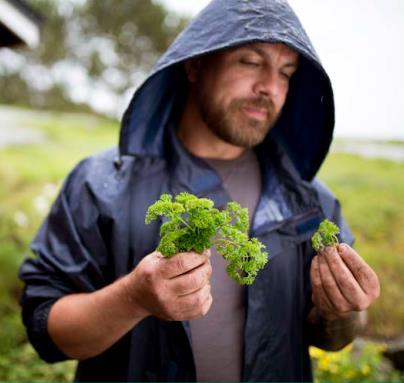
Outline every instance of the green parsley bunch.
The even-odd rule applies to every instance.
[[[334,246],[339,243],[337,235],[340,233],[338,226],[331,221],[325,218],[320,224],[318,229],[312,237],[312,245],[313,249],[317,252],[324,247],[329,246]]]
[[[248,234],[249,226],[247,209],[243,208],[236,202],[229,202],[225,209],[221,211],[215,208],[212,200],[205,198],[199,198],[187,192],[182,192],[173,199],[170,194],[164,194],[153,204],[148,209],[145,220],[147,224],[161,216],[169,219],[160,227],[160,241],[156,250],[166,257],[170,257],[180,252],[194,251],[201,253],[206,249],[215,246],[219,254],[223,256],[228,263],[226,270],[229,276],[239,283],[249,285],[253,283],[259,270],[263,269],[268,260],[267,253],[260,250],[266,247],[255,238],[249,239]]]

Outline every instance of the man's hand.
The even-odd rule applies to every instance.
[[[194,252],[180,253],[170,258],[164,258],[159,252],[154,252],[146,256],[127,277],[127,290],[128,296],[137,306],[142,308],[145,316],[153,315],[165,320],[174,320],[178,321],[194,319],[206,315],[212,303],[210,280],[212,270],[209,258],[211,254],[209,250],[201,254]]]
[[[74,359],[82,360],[96,356],[110,347],[147,316],[154,315],[167,320],[179,320],[192,319],[206,314],[212,303],[209,281],[212,271],[209,259],[209,251],[203,254],[191,253],[178,254],[168,259],[162,257],[160,253],[155,252],[145,256],[132,272],[99,290],[89,293],[68,294],[55,302],[51,308],[48,320],[48,331],[55,344],[67,355]]]
[[[380,287],[377,275],[363,259],[348,244],[340,244],[335,247],[327,247],[319,252],[313,259],[311,267],[312,300],[318,311],[323,318],[327,320],[331,320],[348,318],[350,313],[354,311],[361,311],[365,310],[376,300],[380,293]]]

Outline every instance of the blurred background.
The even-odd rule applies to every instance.
[[[47,212],[69,170],[83,157],[117,144],[120,118],[136,88],[140,85],[160,55],[189,21],[209,1],[203,0],[0,0],[0,320],[0,381],[69,381],[73,379],[74,361],[48,365],[40,360],[27,342],[18,304],[22,286],[17,276],[19,266],[25,257],[30,256],[29,243]],[[378,273],[382,287],[382,295],[369,311],[369,324],[365,335],[338,353],[327,353],[312,347],[311,354],[318,382],[403,381],[404,357],[404,123],[401,113],[404,109],[404,71],[403,37],[404,33],[404,2],[400,0],[342,0],[289,0],[300,18],[332,80],[336,105],[336,131],[332,149],[319,175],[340,199],[345,216],[355,233],[357,250]]]

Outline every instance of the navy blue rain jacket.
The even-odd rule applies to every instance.
[[[57,199],[32,244],[36,257],[24,261],[19,275],[26,284],[22,298],[23,319],[30,340],[42,358],[49,362],[65,360],[66,356],[54,345],[47,332],[48,314],[53,302],[67,294],[96,291],[131,271],[143,257],[154,250],[158,242],[159,222],[149,225],[144,222],[147,207],[165,192],[176,194],[184,190],[213,200],[221,208],[229,199],[216,172],[203,161],[190,154],[176,138],[175,130],[187,90],[183,60],[233,46],[254,42],[283,42],[300,53],[299,69],[292,78],[288,97],[280,120],[256,151],[262,168],[263,188],[251,229],[251,235],[258,237],[268,248],[270,261],[253,284],[246,289],[246,311],[244,345],[243,381],[308,381],[312,379],[308,347],[310,336],[306,326],[306,317],[312,306],[309,270],[313,254],[310,238],[320,221],[326,217],[338,223],[342,229],[341,240],[352,244],[350,231],[342,219],[338,202],[329,191],[314,178],[329,149],[334,123],[333,95],[329,79],[299,21],[287,3],[281,0],[214,0],[197,16],[160,59],[152,73],[136,92],[123,118],[119,147],[93,156],[83,161],[70,173]],[[164,321],[152,316],[145,319],[109,349],[96,357],[79,362],[76,377],[77,381],[192,381],[196,379],[188,322]]]

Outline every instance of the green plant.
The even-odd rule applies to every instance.
[[[157,248],[165,257],[170,257],[180,252],[195,251],[201,253],[205,250],[215,245],[218,252],[228,263],[226,270],[229,276],[241,284],[252,284],[259,270],[263,269],[268,260],[267,253],[261,250],[265,246],[255,238],[249,239],[248,234],[249,227],[248,218],[248,211],[235,202],[229,202],[224,210],[220,211],[215,208],[212,200],[205,198],[199,198],[189,193],[184,192],[177,195],[173,201],[172,196],[168,194],[161,195],[160,199],[149,207],[146,216],[147,224],[161,216],[165,216],[169,219],[161,225],[160,232],[160,242]]]
[[[384,345],[358,339],[352,344],[350,344],[338,352],[327,352],[312,346],[310,348],[310,355],[313,362],[314,370],[315,383],[325,382],[330,383],[344,382],[348,383],[361,382],[403,382],[404,375],[400,374],[400,372],[393,369],[391,365],[383,358]]]
[[[67,361],[50,365],[41,360],[30,344],[24,342],[11,349],[6,353],[0,353],[0,382],[72,382],[74,378],[74,375],[77,363],[76,361]]]
[[[329,246],[333,246],[339,243],[337,235],[338,235],[340,231],[337,225],[336,225],[328,219],[324,219],[320,224],[318,229],[312,237],[312,245],[313,249],[317,252],[324,247]]]

